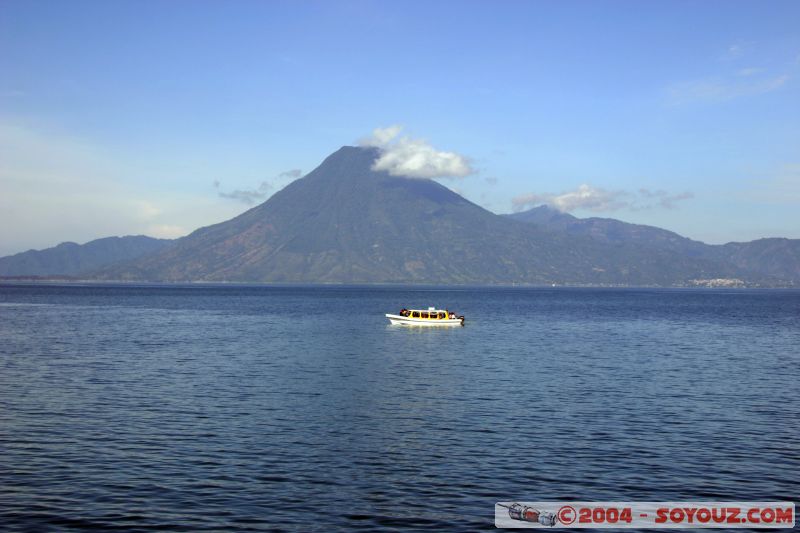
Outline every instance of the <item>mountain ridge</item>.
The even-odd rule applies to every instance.
[[[378,150],[344,146],[324,160],[315,170],[284,188],[267,201],[230,220],[198,230],[154,254],[96,273],[102,279],[178,281],[231,281],[373,283],[503,283],[548,284],[567,282],[593,284],[671,284],[695,275],[723,276],[732,270],[711,260],[683,258],[669,251],[652,251],[627,243],[601,244],[590,238],[566,235],[497,215],[469,201],[435,181],[395,176],[371,169]],[[661,267],[669,263],[672,271]]]
[[[142,235],[118,237],[114,236],[97,239],[81,244],[69,241],[41,250],[29,250],[0,258],[0,276],[8,277],[21,276],[70,276],[93,271],[117,262],[132,260],[157,250],[169,243],[169,239],[159,239]]]
[[[763,277],[787,280],[800,280],[800,239],[774,238],[765,238],[744,242],[731,242],[716,245],[690,239],[674,232],[653,226],[623,222],[615,219],[594,217],[578,218],[546,205],[542,205],[525,211],[502,216],[573,235],[588,236],[601,242],[633,242],[651,248],[669,249],[682,254],[731,264],[738,270],[740,276]]]
[[[776,285],[800,281],[800,240],[778,239],[710,246],[659,228],[600,218],[580,219],[545,206],[510,215],[497,215],[477,205],[435,181],[392,175],[372,168],[379,149],[345,146],[325,158],[316,169],[277,192],[271,198],[231,219],[202,228],[135,257],[82,270],[81,277],[111,281],[325,283],[539,284],[688,286],[698,279],[743,278],[746,283]]]

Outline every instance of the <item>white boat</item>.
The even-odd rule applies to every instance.
[[[385,314],[392,325],[425,326],[464,326],[464,315],[458,316],[454,313],[447,310],[441,310],[434,307],[430,307],[426,310],[404,309],[398,314]]]

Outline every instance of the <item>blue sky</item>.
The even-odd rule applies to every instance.
[[[235,215],[249,207],[239,199],[266,197],[293,179],[292,169],[308,172],[336,148],[362,140],[376,128],[402,125],[401,135],[468,158],[471,175],[439,181],[496,213],[509,212],[547,201],[580,216],[605,216],[663,227],[712,243],[772,236],[800,237],[800,2],[699,1],[695,2],[333,2],[207,1],[65,2],[5,0],[0,6],[0,255],[70,240],[80,242],[113,234],[176,236]]]

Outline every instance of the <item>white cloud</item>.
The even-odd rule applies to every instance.
[[[299,178],[302,174],[301,169],[291,169],[278,174],[276,178],[272,181],[264,180],[259,185],[252,189],[239,189],[228,192],[222,191],[218,191],[219,197],[238,201],[248,205],[253,205],[258,202],[265,200],[278,186],[279,182],[290,181]],[[214,180],[213,187],[220,190],[221,184],[220,180]]]
[[[560,194],[539,194],[531,193],[513,198],[512,203],[515,211],[520,211],[537,205],[546,204],[565,212],[581,209],[600,212],[605,211],[612,211],[620,209],[627,205],[624,199],[628,194],[622,191],[609,191],[604,189],[591,187],[587,184],[582,184],[576,190],[564,192]]]
[[[745,97],[760,95],[776,91],[787,85],[795,71],[791,65],[786,65],[782,68],[770,70],[757,65],[754,42],[740,41],[729,46],[720,58],[726,65],[726,72],[718,75],[689,80],[678,81],[667,86],[664,91],[667,102],[675,106],[697,103],[721,103]]]
[[[782,88],[790,78],[788,73],[770,77],[758,77],[754,75],[739,75],[737,79],[725,79],[721,78],[696,80],[674,83],[667,88],[667,99],[671,105],[680,105],[703,102],[714,103],[729,101],[737,98],[768,93]]]
[[[725,61],[737,61],[753,53],[756,47],[756,43],[753,41],[739,41],[728,46],[724,52],[720,55],[720,60]]]
[[[258,202],[266,199],[274,188],[270,182],[266,181],[262,181],[255,189],[240,189],[229,192],[219,191],[218,196],[222,198],[231,199],[244,203],[248,205],[252,205]],[[215,181],[215,187],[219,188],[219,181]]]
[[[363,146],[369,146],[376,147],[381,151],[373,166],[374,170],[385,171],[392,175],[426,179],[439,178],[454,178],[463,177],[475,173],[467,158],[457,153],[437,150],[424,140],[420,139],[413,139],[407,136],[399,137],[402,127],[394,125],[386,128],[378,128],[374,130],[372,136],[359,142]]]
[[[145,220],[149,220],[154,218],[158,216],[163,213],[163,209],[157,206],[153,203],[149,201],[143,200],[137,200],[132,202],[131,202],[141,218]]]
[[[636,210],[651,209],[657,207],[668,209],[674,209],[677,202],[693,197],[692,193],[669,194],[662,190],[652,191],[648,189],[639,189],[636,193],[618,190],[614,191],[593,187],[587,184],[582,184],[577,189],[559,194],[541,194],[531,193],[518,196],[512,199],[512,206],[515,211],[520,211],[545,204],[565,212],[580,210],[596,212],[611,212],[623,209]]]
[[[754,67],[746,67],[748,68],[743,68],[738,70],[736,74],[739,76],[743,77],[747,77],[752,76],[761,72],[763,69],[758,68]]]
[[[287,171],[281,172],[278,176],[278,178],[283,178],[296,179],[302,176],[302,170],[300,169],[292,169]]]
[[[398,125],[394,125],[384,128],[375,128],[370,136],[359,141],[359,144],[363,146],[370,146],[384,148],[399,135],[402,130],[402,126]]]
[[[655,207],[659,207],[667,209],[673,209],[677,207],[676,204],[680,201],[693,198],[694,194],[688,191],[676,194],[670,194],[663,190],[652,191],[643,188],[638,191],[643,203],[631,205],[632,209],[649,209]]]
[[[721,57],[721,59],[726,60],[733,60],[738,59],[742,54],[745,48],[740,44],[733,44],[728,47]]]
[[[173,239],[187,235],[189,232],[186,228],[177,225],[161,224],[156,224],[148,227],[146,234],[153,237],[168,239]]]

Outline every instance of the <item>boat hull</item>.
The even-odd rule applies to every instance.
[[[462,326],[464,322],[460,319],[426,319],[406,317],[400,315],[386,314],[385,316],[387,317],[392,325],[418,326],[425,327],[445,327]]]

